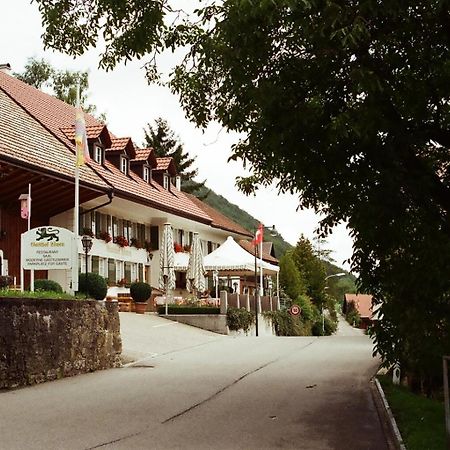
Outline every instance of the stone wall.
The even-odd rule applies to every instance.
[[[226,321],[226,315],[221,315],[217,314],[213,315],[200,314],[194,315],[189,315],[182,314],[178,315],[161,315],[161,317],[165,318],[199,328],[225,335],[229,333],[228,327]]]
[[[68,300],[0,298],[0,389],[28,385],[108,368],[121,366],[121,348],[120,325],[117,304],[92,301]]]

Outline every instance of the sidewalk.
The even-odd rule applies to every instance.
[[[166,319],[155,314],[147,314],[143,315],[133,313],[119,312],[120,319],[122,342],[122,357],[125,364],[134,361],[201,345],[221,339],[225,339],[228,337]]]

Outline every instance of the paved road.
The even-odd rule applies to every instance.
[[[341,336],[317,338],[229,338],[190,329],[184,342],[179,340],[185,325],[169,325],[161,318],[136,319],[121,315],[124,329],[124,346],[130,353],[133,349],[133,324],[138,336],[148,323],[150,337],[146,344],[134,349],[134,356],[144,356],[133,366],[91,374],[0,394],[0,449],[85,449],[100,448],[123,449],[326,449],[385,450],[386,446],[367,382],[378,364],[371,357],[371,347],[367,336]],[[177,336],[172,342],[168,329]]]

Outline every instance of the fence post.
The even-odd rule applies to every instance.
[[[246,297],[246,310],[249,311],[250,311],[250,303],[249,294],[250,296],[249,292],[247,292]]]
[[[220,314],[225,314],[227,313],[228,301],[228,297],[227,299],[228,294],[227,291],[223,290],[221,291],[220,292]]]
[[[240,294],[238,293],[236,293],[237,298],[236,303],[238,310],[240,307]]]

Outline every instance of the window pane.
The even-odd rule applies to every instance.
[[[152,245],[152,249],[155,250],[159,250],[159,230],[158,226],[151,226],[150,229],[150,241]]]
[[[99,257],[93,255],[91,258],[91,271],[98,274],[100,273],[99,270]]]
[[[108,260],[108,281],[111,285],[112,284],[116,283],[116,267],[115,260],[110,258]]]
[[[125,262],[125,269],[124,278],[128,281],[126,282],[131,282],[132,280],[131,266],[131,262],[127,262],[129,261]]]

